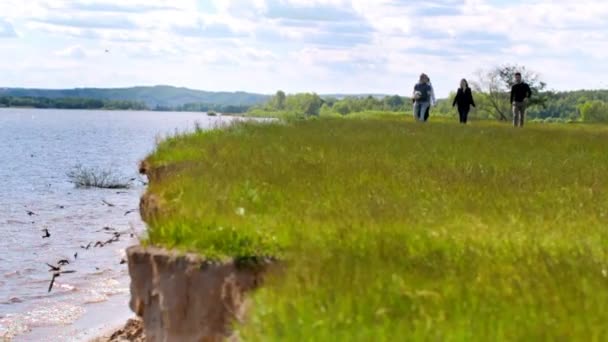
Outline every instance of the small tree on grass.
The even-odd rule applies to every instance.
[[[541,93],[546,87],[546,83],[542,81],[539,74],[526,68],[525,66],[513,65],[503,65],[487,70],[481,70],[477,72],[478,82],[473,82],[473,88],[478,92],[482,92],[487,94],[487,100],[492,109],[499,120],[507,120],[511,115],[510,91],[515,82],[515,73],[521,72],[523,81],[529,85],[533,94],[528,106],[544,106],[546,100],[545,96]]]

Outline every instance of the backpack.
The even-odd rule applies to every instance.
[[[421,83],[419,83],[415,85],[414,90],[420,92],[420,97],[416,100],[419,102],[427,102],[431,99],[430,98],[429,94],[431,89],[431,86],[425,83],[419,84]]]

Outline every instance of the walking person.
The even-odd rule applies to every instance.
[[[515,75],[515,83],[512,87],[511,91],[510,100],[512,105],[513,113],[513,123],[514,127],[523,127],[525,119],[527,104],[532,94],[532,92],[528,84],[522,81],[521,73],[517,72]]]
[[[465,124],[467,123],[469,111],[471,106],[475,107],[475,105],[471,90],[466,79],[462,79],[458,90],[453,102],[453,107],[457,105],[459,115],[460,123]]]
[[[430,78],[424,73],[420,75],[418,83],[414,86],[413,97],[414,104],[413,107],[413,112],[415,120],[419,121],[424,122],[425,114],[431,103],[432,89],[431,85],[429,85],[427,80]]]
[[[430,101],[430,105],[427,109],[424,116],[424,122],[425,122],[429,119],[430,115],[430,111],[431,107],[435,106],[436,102],[436,100],[433,87],[429,77],[428,78],[428,74],[426,78],[428,86],[431,86]]]

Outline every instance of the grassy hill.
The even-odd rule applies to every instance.
[[[607,127],[602,125],[553,125],[531,124],[522,130],[487,120],[466,127],[453,122],[415,123],[409,115],[367,119],[349,114],[348,118],[281,121],[269,124],[243,123],[224,129],[176,136],[161,143],[146,162],[158,177],[149,184],[148,193],[156,196],[159,216],[148,225],[148,244],[196,252],[209,258],[275,256],[285,261],[286,268],[270,278],[254,295],[252,309],[244,325],[236,325],[242,340],[250,341],[606,341],[608,336],[608,191]]]
[[[189,89],[188,88],[168,86],[137,86],[139,87],[105,89],[97,88],[53,89],[0,88],[0,96],[26,97],[47,98],[53,99],[64,98],[82,98],[104,100],[117,100],[143,102],[150,108],[154,108],[158,106],[165,107],[175,107],[190,103],[203,103],[217,105],[234,105],[251,106],[265,101],[270,97],[266,95],[243,92],[213,92]]]

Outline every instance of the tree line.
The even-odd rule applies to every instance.
[[[510,88],[514,83],[514,76],[517,71],[521,72],[524,80],[530,85],[533,95],[529,103],[528,118],[535,121],[556,122],[608,122],[608,90],[546,91],[547,85],[537,73],[519,65],[506,65],[478,72],[476,79],[469,82],[474,92],[476,107],[470,116],[474,118],[504,120],[511,120]],[[339,99],[330,97],[323,97],[313,93],[286,94],[280,89],[266,104],[254,106],[249,110],[249,114],[255,116],[311,116],[344,115],[363,112],[379,112],[410,113],[412,109],[412,98],[395,95],[380,98],[372,96],[362,97],[347,97]],[[432,111],[432,115],[448,116],[457,114],[452,105],[456,92],[454,91],[445,99],[439,99]]]
[[[387,96],[380,98],[372,96],[362,97],[346,97],[339,99],[335,97],[322,97],[315,93],[302,93],[286,95],[283,91],[279,90],[267,103],[254,106],[250,109],[248,113],[255,116],[308,116],[331,115],[333,114],[342,115],[367,111],[402,112],[407,110],[412,106],[409,98],[397,95]]]
[[[120,110],[145,110],[146,108],[144,103],[134,101],[118,100],[106,100],[82,98],[55,98],[33,97],[0,96],[0,107],[21,107],[45,109],[97,109]]]
[[[165,111],[215,112],[228,113],[244,113],[249,110],[249,106],[227,105],[217,105],[201,103],[189,103],[178,106],[157,106],[153,108],[148,107],[144,102],[125,100],[111,100],[84,98],[52,98],[38,97],[0,96],[0,107],[16,107],[46,109],[72,109],[95,110],[142,110]]]

